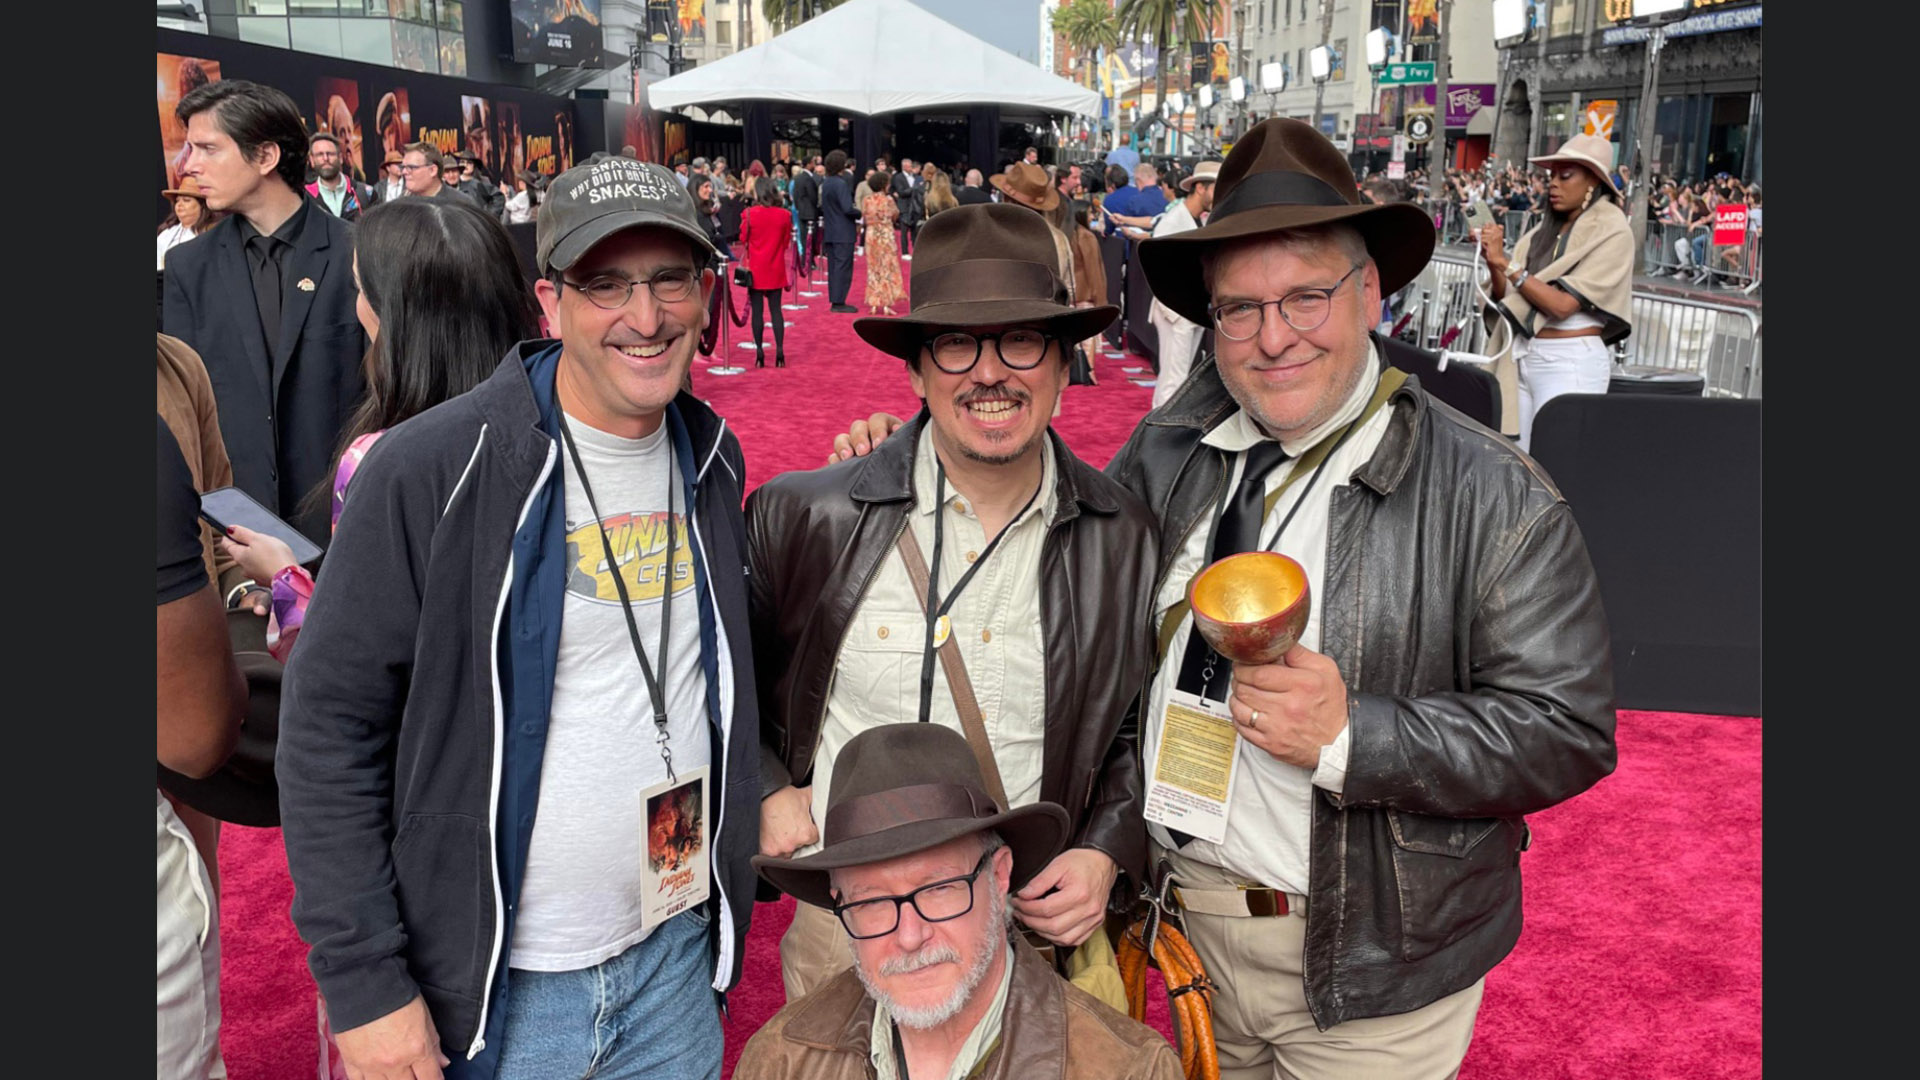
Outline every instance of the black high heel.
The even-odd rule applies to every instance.
[[[777,350],[775,368],[785,368],[784,354],[783,350]]]
[[[757,351],[756,368],[765,368],[764,347],[757,347]]]

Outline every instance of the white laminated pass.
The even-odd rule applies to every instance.
[[[678,780],[666,780],[642,791],[643,862],[642,869],[642,926],[649,929],[706,900],[709,894],[709,842],[708,767],[679,772]]]
[[[1154,746],[1154,766],[1146,788],[1144,819],[1216,844],[1224,840],[1240,739],[1227,705],[1175,689],[1171,691]]]

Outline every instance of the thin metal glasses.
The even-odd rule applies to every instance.
[[[693,268],[675,267],[662,270],[648,278],[637,281],[614,275],[602,275],[582,284],[560,278],[560,284],[583,293],[595,306],[608,310],[617,310],[629,303],[635,287],[645,283],[656,301],[663,303],[675,303],[686,300],[692,293],[699,274]]]
[[[1231,341],[1250,340],[1260,332],[1267,306],[1277,305],[1281,318],[1297,332],[1309,332],[1323,325],[1331,312],[1333,294],[1365,264],[1356,264],[1331,287],[1298,289],[1276,300],[1261,301],[1239,300],[1217,305],[1210,310],[1215,329]]]

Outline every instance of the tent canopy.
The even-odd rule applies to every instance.
[[[977,38],[906,0],[851,0],[764,43],[647,86],[650,104],[658,110],[756,100],[813,106],[851,114],[865,115],[995,104],[1053,112],[1097,115],[1099,95]]]

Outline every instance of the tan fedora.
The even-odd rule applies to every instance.
[[[1614,148],[1610,140],[1599,136],[1582,134],[1571,138],[1552,154],[1528,158],[1530,163],[1545,165],[1566,162],[1584,165],[1618,198],[1625,198],[1610,174],[1613,162]]]
[[[797,858],[753,857],[751,861],[762,877],[784,892],[816,907],[833,908],[830,870],[876,863],[923,851],[970,834],[996,829],[1013,854],[1012,889],[1019,889],[1062,850],[1069,838],[1070,820],[1063,807],[1046,801],[1004,810],[986,792],[979,765],[965,737],[953,729],[930,723],[897,723],[870,728],[849,739],[834,761],[827,809],[821,827],[822,847],[812,855]]]
[[[940,213],[927,221],[915,242],[908,314],[897,317],[865,317],[854,320],[853,329],[863,340],[886,353],[909,361],[916,358],[926,338],[943,331],[1037,324],[1043,332],[1064,342],[1080,342],[1105,329],[1120,312],[1114,305],[1074,308],[1059,270],[1052,228],[1040,215],[1016,205],[991,203],[963,206]]]
[[[1178,185],[1182,191],[1189,192],[1196,183],[1203,181],[1216,182],[1221,166],[1221,162],[1211,161],[1202,161],[1196,165],[1193,173],[1181,179]]]
[[[1363,235],[1368,253],[1377,264],[1383,297],[1403,287],[1425,267],[1436,244],[1435,226],[1424,210],[1411,203],[1372,204],[1361,199],[1345,157],[1327,138],[1305,122],[1276,117],[1256,125],[1234,147],[1218,170],[1212,213],[1205,227],[1140,242],[1139,254],[1154,297],[1181,316],[1202,326],[1211,325],[1210,298],[1203,276],[1202,256],[1223,243],[1294,229],[1337,223],[1349,224]]]
[[[186,175],[180,182],[178,187],[163,189],[162,193],[164,197],[173,198],[188,196],[205,201],[205,197],[200,188],[195,177]]]
[[[1036,165],[1021,162],[1016,164],[1008,173],[995,175],[990,178],[990,183],[1010,199],[1035,210],[1046,211],[1054,209],[1059,203],[1058,190],[1048,182],[1045,170]]]

